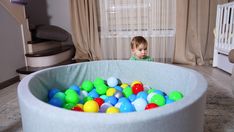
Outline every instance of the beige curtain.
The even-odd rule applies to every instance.
[[[208,64],[212,63],[214,43],[214,39],[213,30],[215,28],[216,14],[216,8],[217,4],[219,4],[227,2],[229,0],[177,0],[177,14],[176,27],[177,31],[176,32],[176,40],[175,49],[174,62],[177,63],[187,64],[194,65],[199,65]]]
[[[74,44],[76,48],[76,53],[75,58],[78,59],[85,59],[94,60],[101,59],[102,55],[101,54],[99,39],[98,29],[97,10],[97,1],[95,0],[70,0],[70,2],[71,24],[73,33],[72,34]]]

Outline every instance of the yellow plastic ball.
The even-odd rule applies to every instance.
[[[106,113],[111,114],[119,113],[119,109],[115,107],[109,107],[106,111]]]
[[[122,87],[123,89],[129,86],[127,83],[123,83],[119,86]]]
[[[97,102],[93,100],[90,100],[86,102],[83,107],[84,112],[98,112],[99,110],[99,106]]]
[[[113,96],[116,91],[116,89],[114,88],[110,88],[106,91],[106,95],[109,96]]]
[[[138,84],[142,84],[142,82],[135,80],[137,81],[133,81],[131,84],[131,87],[133,87],[133,85]]]

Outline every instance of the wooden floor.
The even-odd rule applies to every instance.
[[[207,108],[205,114],[205,122],[204,126],[205,132],[234,132],[234,100],[231,83],[231,78],[230,74],[216,68],[213,68],[209,66],[192,66],[178,65],[184,67],[193,69],[199,72],[207,79],[208,83]],[[17,87],[18,83],[17,83],[1,90],[0,91],[0,132],[22,132],[22,126],[19,111],[17,97]],[[218,98],[220,100],[215,100]]]

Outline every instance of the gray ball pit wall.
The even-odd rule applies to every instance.
[[[189,69],[167,64],[151,62],[129,61],[115,60],[117,61],[95,61],[50,68],[26,76],[20,83],[18,87],[18,96],[23,127],[23,132],[203,132],[204,114],[207,87],[207,83],[203,76],[195,71]],[[149,86],[160,89],[167,93],[173,90],[179,90],[184,94],[184,98],[177,102],[158,108],[150,110],[139,112],[123,113],[117,114],[91,113],[77,112],[55,107],[46,103],[48,90],[53,87],[57,87],[63,90],[73,84],[81,84],[82,81],[87,79],[92,81],[97,77],[101,77],[105,79],[112,76],[117,77],[123,82],[129,83],[135,80],[139,80]]]

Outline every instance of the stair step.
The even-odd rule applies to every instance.
[[[76,63],[84,62],[88,62],[90,60],[82,60],[78,59],[74,60],[71,59],[67,60],[63,62],[52,66],[42,67],[31,67],[29,66],[20,68],[15,71],[20,75],[20,79],[21,79],[25,76],[34,72],[44,69],[57,66],[66,65]]]
[[[28,66],[33,67],[43,67],[55,65],[69,59],[73,58],[75,54],[75,49],[73,45],[68,45],[64,46],[60,46],[62,47],[47,50],[41,51],[36,52],[31,54],[29,53],[25,55],[27,59],[28,65]]]
[[[66,51],[69,50],[73,49],[75,47],[72,45],[64,45],[66,46],[62,46],[51,49],[40,51],[32,53],[28,53],[24,55],[27,57],[38,57],[49,56],[58,54]]]
[[[62,43],[57,41],[51,41],[39,40],[37,41],[29,41],[27,45],[28,47],[28,52],[29,54],[33,54],[33,53],[41,51],[48,50],[61,47],[62,45]]]

